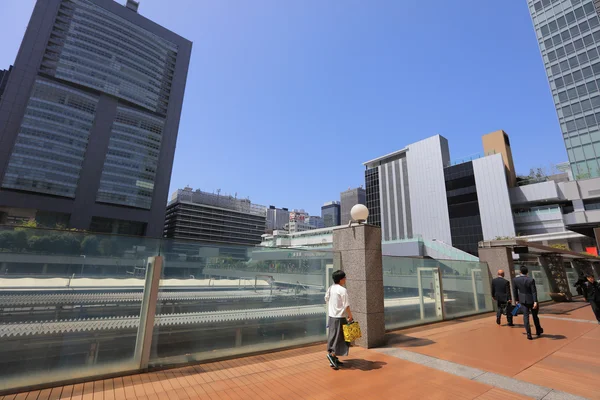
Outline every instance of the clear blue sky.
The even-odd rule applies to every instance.
[[[250,197],[254,203],[304,209],[317,215],[323,202],[338,199],[340,191],[365,183],[363,162],[438,133],[448,138],[453,160],[482,151],[480,136],[500,128],[510,133],[517,171],[528,172],[529,168],[568,160],[525,0],[427,0],[301,0],[237,0],[141,0],[140,13],[194,42],[192,57],[172,179],[171,188],[191,187]],[[0,67],[6,67],[13,62],[35,0],[0,1]]]

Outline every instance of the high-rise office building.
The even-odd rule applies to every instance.
[[[341,223],[346,224],[352,219],[351,215],[351,211],[352,207],[358,204],[366,205],[366,192],[364,188],[360,187],[354,189],[350,189],[340,194],[341,199],[340,212]]]
[[[333,201],[327,203],[322,206],[321,211],[321,216],[323,220],[324,227],[330,227],[339,226],[341,223],[341,218],[340,201]]]
[[[267,208],[263,206],[254,204],[248,199],[238,199],[232,196],[204,192],[190,188],[184,188],[173,193],[167,209],[166,218],[164,222],[164,236],[168,238],[196,240],[206,243],[241,245],[256,245],[261,243],[261,236],[265,233]]]
[[[271,232],[275,230],[282,230],[289,221],[289,217],[290,213],[287,208],[283,208],[279,209],[274,206],[270,206],[267,210],[266,224],[266,228],[267,232]]]
[[[598,9],[600,3],[593,0],[527,0],[552,93],[574,178],[581,179],[600,176],[600,57],[599,53],[600,39],[600,21]]]
[[[1,101],[3,93],[6,87],[7,82],[13,67],[11,65],[8,70],[0,70],[0,101]]]
[[[36,4],[0,105],[0,211],[9,221],[28,215],[44,215],[45,220],[65,223],[74,228],[104,232],[139,234],[158,237],[162,235],[167,198],[192,43],[138,14],[136,1],[130,0],[123,6],[111,0],[38,0]]]
[[[319,216],[308,216],[306,219],[306,223],[307,223],[315,229],[321,229],[325,227],[323,218]]]

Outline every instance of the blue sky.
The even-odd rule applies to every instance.
[[[363,162],[437,133],[448,138],[453,160],[481,152],[481,135],[502,128],[510,134],[517,171],[527,172],[530,168],[568,160],[525,0],[495,1],[483,0],[379,0],[375,1],[353,0],[210,0],[141,0],[140,13],[194,42],[192,57],[172,179],[172,190],[187,185],[207,191],[217,190],[246,197],[259,204],[302,209],[318,215],[322,203],[339,198],[339,192],[365,183]],[[6,68],[14,59],[35,0],[0,1],[0,38],[0,67]]]

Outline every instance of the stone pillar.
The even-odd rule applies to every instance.
[[[515,277],[514,264],[512,250],[507,247],[497,247],[493,248],[480,248],[478,253],[480,262],[487,262],[489,274],[482,274],[482,280],[487,276],[487,282],[483,282],[484,288],[486,295],[486,308],[491,308],[489,303],[493,302],[493,309],[497,308],[497,303],[492,301],[491,294],[491,280],[497,276],[499,270],[504,270],[506,279],[509,280],[510,284],[511,296],[513,291],[513,280]]]
[[[341,227],[334,230],[333,237],[334,250],[340,254],[341,266],[347,276],[347,286],[351,310],[356,321],[360,323],[362,334],[362,338],[355,343],[361,347],[372,348],[383,344],[385,334],[384,295],[382,261],[381,229],[375,226],[354,224],[349,227]]]
[[[566,271],[564,265],[564,261],[562,256],[558,254],[550,254],[546,255],[539,256],[539,262],[546,273],[550,286],[550,297],[555,301],[559,302],[570,301],[572,300],[572,296],[568,282]]]

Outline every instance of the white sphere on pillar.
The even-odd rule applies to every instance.
[[[351,210],[351,216],[354,221],[362,222],[366,222],[368,218],[369,212],[366,206],[361,204],[356,204]]]

